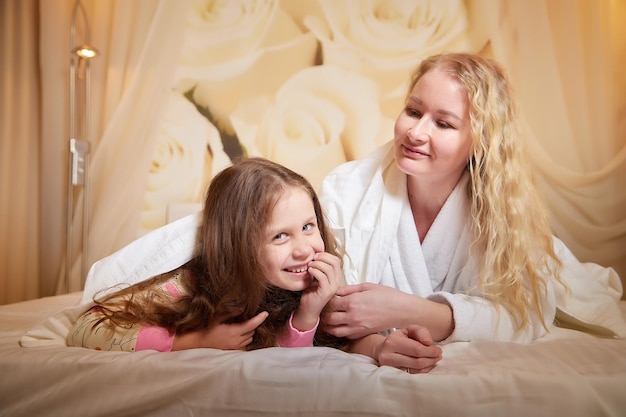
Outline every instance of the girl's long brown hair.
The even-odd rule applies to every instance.
[[[244,321],[263,311],[269,311],[269,317],[256,330],[254,338],[247,350],[275,346],[277,333],[283,329],[292,313],[298,306],[301,294],[268,285],[268,273],[262,253],[262,244],[273,208],[284,191],[293,187],[305,190],[311,197],[326,252],[340,256],[335,241],[325,223],[318,197],[310,183],[302,176],[283,166],[262,158],[247,158],[238,161],[218,174],[212,181],[207,192],[199,241],[200,253],[183,267],[192,271],[181,280],[187,294],[173,301],[170,297],[160,298],[150,291],[127,291],[124,298],[118,293],[97,302],[107,318],[117,325],[140,322],[167,328],[172,333],[180,334],[209,327],[225,320]],[[317,330],[316,344],[338,347],[344,347],[344,341]]]

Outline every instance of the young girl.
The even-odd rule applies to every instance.
[[[147,349],[166,351],[203,347],[210,348],[249,350],[275,346],[291,347],[317,345],[342,347],[342,340],[316,330],[321,312],[343,281],[341,262],[335,242],[326,227],[317,195],[310,184],[301,176],[282,166],[264,159],[252,158],[241,160],[220,173],[212,180],[206,197],[199,243],[200,253],[182,267],[96,300],[96,305],[80,317],[71,330],[67,339],[68,345],[104,350],[138,351]]]

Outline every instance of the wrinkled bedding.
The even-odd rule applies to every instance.
[[[61,336],[40,346],[20,347],[20,340],[27,331],[60,311],[79,304],[81,292],[0,306],[0,416],[267,416],[595,416],[626,416],[626,340],[602,337],[572,329],[554,327],[548,335],[528,345],[492,342],[453,343],[443,346],[444,358],[430,374],[411,375],[390,367],[378,367],[370,358],[326,348],[273,348],[249,352],[202,349],[164,353],[145,351],[132,353],[96,351],[66,347]],[[51,333],[63,333],[64,323],[60,321],[45,330]],[[626,301],[620,301],[621,314],[626,318]]]

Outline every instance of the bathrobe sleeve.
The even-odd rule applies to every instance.
[[[592,263],[584,263],[579,261],[560,239],[554,237],[553,241],[555,252],[563,264],[560,276],[563,282],[559,283],[552,279],[547,282],[548,293],[542,304],[543,320],[549,329],[552,324],[573,328],[600,336],[621,338],[626,337],[626,323],[622,317],[618,304],[622,294],[621,280],[615,270]],[[445,342],[475,340],[497,340],[527,343],[542,336],[547,333],[539,316],[530,316],[530,324],[517,331],[517,324],[503,307],[497,307],[482,297],[462,294],[452,290],[435,293],[427,297],[433,301],[446,302],[452,307],[456,328]],[[456,283],[467,289],[471,287],[463,283]]]
[[[426,298],[435,301],[449,304],[452,308],[455,327],[451,335],[441,343],[463,341],[482,340],[501,341],[521,343],[528,343],[546,334],[547,330],[542,324],[541,317],[531,315],[529,324],[517,331],[517,324],[508,311],[503,307],[499,307],[482,297],[456,293],[438,292]],[[556,310],[554,292],[550,290],[548,297],[544,298],[543,307],[543,319],[549,328],[554,318]]]

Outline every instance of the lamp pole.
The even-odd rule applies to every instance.
[[[69,164],[68,187],[66,218],[66,243],[65,278],[66,292],[71,292],[71,275],[73,262],[75,225],[74,217],[75,193],[76,188],[82,187],[83,191],[82,207],[81,244],[81,288],[86,275],[86,266],[88,249],[87,244],[87,238],[89,214],[89,184],[88,169],[90,145],[89,139],[90,97],[90,76],[89,59],[97,55],[97,51],[90,44],[90,30],[85,9],[79,0],[75,0],[71,17],[70,36],[69,125]],[[76,40],[76,32],[77,20],[80,16],[82,23],[85,42],[78,44]]]

